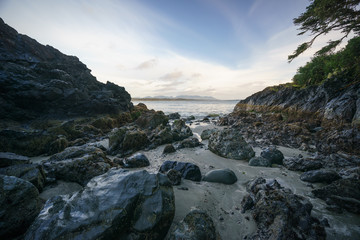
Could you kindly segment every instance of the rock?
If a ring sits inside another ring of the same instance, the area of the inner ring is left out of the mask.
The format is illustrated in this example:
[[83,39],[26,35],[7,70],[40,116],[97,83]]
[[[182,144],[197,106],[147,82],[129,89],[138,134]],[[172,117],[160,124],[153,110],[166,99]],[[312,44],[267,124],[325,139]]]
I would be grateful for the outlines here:
[[181,116],[180,115],[178,112],[173,113],[169,114],[168,118],[169,116],[169,119],[173,120],[180,119]]
[[284,157],[281,151],[280,151],[274,147],[270,147],[261,152],[260,156],[269,160],[270,160],[271,164],[277,164],[282,165]]
[[150,165],[150,163],[148,159],[144,154],[140,153],[136,153],[128,158],[125,158],[122,163],[122,166],[126,168],[136,168],[145,167]]
[[131,128],[124,127],[117,129],[116,129],[110,134],[109,139],[109,154],[114,155],[119,154],[117,155],[123,156],[131,154],[139,150],[143,149],[147,147],[149,143],[149,141],[145,132],[141,130],[135,128]]
[[69,143],[66,138],[62,137],[61,137],[50,143],[48,154],[53,154],[58,153],[64,150],[65,148],[69,146]]
[[314,183],[330,183],[337,180],[341,178],[336,172],[332,170],[327,170],[321,169],[319,170],[313,170],[305,172],[300,176],[300,178],[302,181]]
[[25,120],[39,118],[52,118],[82,116],[93,116],[99,114],[116,114],[122,111],[129,111],[132,107],[131,98],[124,88],[109,82],[105,84],[98,81],[90,72],[91,72],[77,57],[65,55],[53,47],[42,45],[35,40],[25,35],[19,34],[14,29],[7,25],[0,18],[0,52],[2,53],[0,57],[1,64],[0,73],[0,88],[2,92],[0,100],[2,112],[0,119]]
[[241,134],[239,130],[235,129],[223,129],[225,130],[220,130],[212,134],[209,140],[209,150],[218,155],[224,157],[239,160],[248,160],[256,155],[254,151],[253,151],[252,147],[248,145]]
[[149,111],[143,112],[135,122],[137,125],[144,129],[154,129],[160,125],[166,126],[168,123],[168,119],[166,115],[161,111],[155,111],[151,110]]
[[201,135],[201,139],[204,140],[209,139],[211,134],[217,131],[217,129],[207,129],[203,131],[202,131]]
[[186,118],[187,121],[191,121],[195,120],[195,116],[191,115]]
[[15,165],[9,166],[5,168],[0,168],[0,174],[17,177],[30,182],[37,188],[40,193],[43,189],[45,182],[46,177],[44,171],[43,167],[41,165],[33,164],[19,164]]
[[41,202],[39,198],[39,193],[37,189],[34,185],[29,182],[13,176],[0,175],[0,239],[11,239],[24,233],[36,217],[40,211],[41,207]]
[[290,157],[292,158],[287,158],[283,159],[283,163],[284,167],[292,171],[301,171],[303,172],[312,170],[316,170],[322,168],[323,166],[322,162],[318,160],[309,158],[304,158]]
[[163,154],[166,154],[176,152],[176,151],[175,147],[171,144],[168,144],[164,147]]
[[290,189],[283,188],[276,180],[266,180],[262,178],[258,178],[248,182],[247,189],[249,195],[245,196],[242,202],[242,207],[244,211],[252,209],[252,215],[257,224],[257,232],[249,239],[326,239],[326,233],[324,227],[321,225],[319,220],[311,216],[312,205],[309,200],[301,196],[293,194]]
[[249,166],[256,166],[267,167],[271,167],[271,165],[272,165],[270,160],[266,158],[260,157],[254,157],[249,160]]
[[348,211],[353,213],[360,214],[360,179],[340,179],[335,181],[328,185],[318,189],[313,190],[312,193],[317,197],[326,201],[330,205],[334,204]]
[[24,156],[18,155],[14,153],[4,152],[0,152],[0,168],[18,164],[26,164],[30,163],[30,158]]
[[150,174],[145,171],[128,172],[127,170],[112,170],[91,180],[83,190],[73,195],[65,195],[53,197],[47,201],[44,207],[27,232],[24,239],[109,239],[163,239],[167,233],[173,219],[175,211],[174,193],[171,185],[165,176],[160,174]]
[[181,180],[182,176],[180,172],[174,169],[169,169],[171,170],[167,171],[166,175],[169,179],[173,186],[174,185],[179,185],[181,184]]
[[212,170],[210,171],[204,176],[203,181],[221,183],[230,185],[235,183],[237,180],[237,178],[235,174],[232,170],[228,169],[219,169],[215,170]]
[[194,181],[201,181],[201,177],[202,178],[200,170],[198,166],[194,164],[186,162],[169,161],[165,161],[161,166],[159,172],[164,173],[165,173],[171,169],[174,169],[181,173],[182,178]]
[[191,138],[183,140],[179,143],[175,145],[176,150],[177,149],[189,148],[193,148],[203,145],[199,142],[198,138],[195,137],[191,137]]
[[187,214],[183,220],[178,224],[170,234],[169,239],[170,240],[221,240],[217,232],[214,224],[211,218],[206,212],[199,210],[193,210]]
[[193,135],[193,134],[190,128],[186,125],[184,120],[180,119],[181,120],[175,120],[171,127],[171,130],[173,134],[173,137],[174,141],[179,141],[184,139]]
[[70,147],[66,149],[62,152],[54,155],[47,161],[42,164],[49,177],[52,177],[66,181],[72,182],[76,182],[83,186],[85,186],[89,180],[96,176],[103,174],[108,171],[111,167],[112,162],[107,158],[104,152],[100,149],[92,146],[85,146],[74,147]]

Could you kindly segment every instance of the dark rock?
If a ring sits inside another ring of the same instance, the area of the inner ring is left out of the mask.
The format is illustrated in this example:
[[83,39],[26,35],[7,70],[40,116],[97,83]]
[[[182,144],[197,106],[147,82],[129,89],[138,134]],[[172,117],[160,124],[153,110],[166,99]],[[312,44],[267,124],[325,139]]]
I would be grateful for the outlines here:
[[48,153],[51,154],[53,154],[58,153],[62,151],[67,147],[69,146],[69,143],[66,138],[62,137],[59,138],[52,142],[50,144]]
[[73,195],[65,195],[53,197],[47,201],[43,209],[39,215],[35,220],[25,235],[25,239],[127,239],[163,239],[167,233],[173,219],[175,211],[174,194],[171,185],[166,177],[160,174],[150,174],[145,171],[141,171],[129,172],[125,170],[111,170],[105,174],[92,179],[83,190]]
[[33,164],[18,164],[16,165],[9,166],[5,168],[0,168],[0,174],[17,177],[30,182],[37,188],[40,193],[43,189],[46,177],[44,171],[43,167],[41,165]]
[[180,172],[174,169],[169,169],[171,170],[167,171],[166,175],[169,179],[173,186],[174,185],[179,185],[181,184],[181,180],[182,176]]
[[282,165],[284,157],[281,151],[280,151],[274,147],[270,147],[261,152],[261,157],[265,158],[271,161],[271,164],[277,164]]
[[220,238],[217,233],[215,226],[211,218],[206,212],[198,210],[194,210],[189,213],[186,216],[176,227],[170,234],[169,240],[181,240],[179,239],[186,240],[219,240]]
[[335,181],[330,184],[319,189],[312,190],[312,193],[317,197],[324,200],[329,204],[333,204],[354,213],[360,214],[360,179],[340,179]]
[[249,160],[249,166],[256,166],[267,167],[271,167],[271,165],[272,165],[270,160],[266,158],[260,157],[254,157]]
[[148,159],[144,154],[140,153],[137,153],[129,157],[124,159],[121,165],[126,168],[136,168],[145,167],[150,165],[150,163]]
[[176,150],[177,149],[189,148],[193,148],[203,145],[199,142],[198,138],[195,137],[191,137],[191,138],[183,140],[179,143],[175,145]]
[[173,138],[175,141],[179,141],[184,139],[193,135],[193,134],[190,128],[186,125],[184,120],[180,119],[181,120],[175,120],[171,127],[171,130],[173,134]]
[[303,172],[312,170],[316,170],[322,168],[323,166],[322,162],[318,160],[309,158],[302,158],[290,157],[292,158],[287,158],[283,159],[283,163],[284,167],[292,171],[301,171]]
[[220,130],[212,134],[209,140],[209,150],[218,155],[224,157],[239,160],[248,160],[256,155],[251,147],[246,142],[238,129],[223,129],[225,130]]
[[66,149],[62,152],[54,155],[47,161],[43,163],[44,168],[48,176],[63,180],[72,182],[76,182],[83,186],[85,186],[89,180],[96,176],[103,174],[108,171],[111,167],[111,162],[106,156],[104,152],[100,149],[95,147],[89,146],[83,145],[85,146],[74,147],[70,147]]
[[154,129],[160,125],[166,126],[168,122],[168,117],[161,111],[146,111],[148,112],[143,112],[135,122],[137,125],[144,129]]
[[191,115],[186,118],[187,121],[191,121],[195,120],[195,116]]
[[216,129],[207,129],[203,131],[202,131],[201,135],[201,139],[204,140],[209,139],[211,134],[217,131]]
[[171,144],[168,144],[164,147],[163,154],[166,154],[176,152],[176,151],[175,147]]
[[205,174],[203,181],[221,183],[226,184],[231,185],[229,184],[234,184],[237,180],[237,178],[235,174],[232,170],[228,169],[219,169],[215,170],[212,170]]
[[165,173],[171,169],[174,169],[181,173],[182,178],[194,181],[201,181],[202,175],[201,177],[201,173],[199,167],[194,164],[186,162],[169,161],[165,161],[161,166],[159,171],[162,173]]
[[318,170],[314,170],[308,171],[303,173],[300,177],[301,180],[306,182],[317,183],[321,182],[324,183],[330,183],[337,180],[341,178],[336,172],[332,170],[327,170],[322,169]]
[[41,202],[39,198],[39,193],[37,189],[34,185],[29,182],[13,176],[0,175],[0,239],[11,239],[24,233],[36,217],[40,211],[41,207]]
[[116,129],[110,134],[109,139],[109,152],[112,156],[117,154],[121,156],[123,156],[128,155],[137,151],[145,148],[149,143],[149,141],[145,132],[141,130],[135,128],[131,128],[124,127],[117,129]]
[[0,168],[9,166],[19,164],[26,164],[30,163],[30,158],[24,156],[18,155],[14,153],[4,152],[0,152]]
[[283,188],[276,180],[266,180],[262,178],[258,178],[248,183],[247,188],[250,195],[245,196],[242,202],[242,206],[243,210],[253,209],[252,212],[253,217],[257,224],[257,232],[253,235],[251,239],[326,239],[326,233],[319,220],[311,216],[312,205],[309,200],[301,196],[293,194],[290,189]]
[[1,64],[0,73],[0,88],[2,92],[0,99],[2,112],[0,118],[5,119],[22,120],[47,117],[92,116],[98,114],[115,114],[121,111],[127,111],[132,108],[131,98],[124,88],[109,82],[105,84],[97,81],[90,71],[77,57],[65,55],[51,46],[45,46],[40,44],[35,40],[25,35],[19,34],[0,19],[0,60]]
[[176,113],[172,113],[168,115],[169,119],[173,120],[180,119],[181,116],[180,115],[177,111]]

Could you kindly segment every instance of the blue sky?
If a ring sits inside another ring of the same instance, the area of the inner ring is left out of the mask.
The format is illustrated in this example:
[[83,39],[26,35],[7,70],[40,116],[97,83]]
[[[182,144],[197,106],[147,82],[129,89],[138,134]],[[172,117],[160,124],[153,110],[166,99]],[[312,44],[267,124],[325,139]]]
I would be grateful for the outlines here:
[[242,99],[268,86],[289,82],[299,66],[309,61],[312,53],[328,39],[320,39],[312,49],[288,65],[287,58],[306,37],[299,37],[291,20],[304,11],[309,2],[305,0],[127,0],[64,0],[60,1],[50,0],[0,0],[0,15],[6,23],[13,27],[21,33],[26,34],[43,44],[51,45],[66,54],[78,56],[101,82],[111,81],[124,87],[134,97],[164,95],[170,96],[183,95],[196,95],[211,96],[221,99]]

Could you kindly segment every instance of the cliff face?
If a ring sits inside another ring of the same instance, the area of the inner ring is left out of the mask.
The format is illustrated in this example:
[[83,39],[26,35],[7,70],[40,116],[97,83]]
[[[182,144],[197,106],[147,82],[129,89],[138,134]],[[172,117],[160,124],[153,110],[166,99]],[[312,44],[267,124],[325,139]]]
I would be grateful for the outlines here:
[[328,120],[339,120],[343,122],[354,123],[359,123],[360,119],[360,82],[350,83],[345,79],[332,78],[327,80],[319,86],[313,86],[303,89],[287,86],[269,87],[260,92],[254,94],[246,99],[239,102],[235,108],[234,112],[241,110],[257,110],[262,109],[266,111],[270,109],[283,110],[289,110],[302,112],[310,114],[314,114],[318,117]]
[[122,111],[127,111],[132,108],[131,98],[124,88],[108,82],[106,84],[98,82],[87,67],[76,57],[63,54],[53,47],[41,45],[35,40],[25,35],[20,34],[15,30],[9,26],[8,27],[0,17],[0,119],[8,119],[21,120],[32,119],[42,117],[64,118],[72,116],[91,116],[99,114],[115,114]]

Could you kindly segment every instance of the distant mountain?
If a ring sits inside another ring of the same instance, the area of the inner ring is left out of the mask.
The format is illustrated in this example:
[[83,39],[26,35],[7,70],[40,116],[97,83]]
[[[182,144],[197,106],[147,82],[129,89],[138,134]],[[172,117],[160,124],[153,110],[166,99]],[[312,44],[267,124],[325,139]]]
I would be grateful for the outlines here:
[[133,100],[139,99],[144,100],[144,99],[153,100],[159,100],[157,99],[163,100],[167,99],[168,100],[219,100],[215,98],[210,96],[206,96],[190,95],[180,95],[175,97],[171,96],[147,96],[142,98],[138,98],[138,97],[133,98]]

